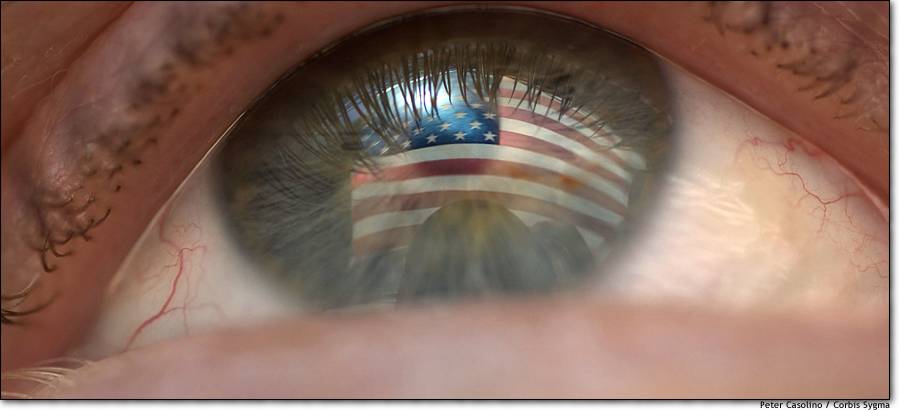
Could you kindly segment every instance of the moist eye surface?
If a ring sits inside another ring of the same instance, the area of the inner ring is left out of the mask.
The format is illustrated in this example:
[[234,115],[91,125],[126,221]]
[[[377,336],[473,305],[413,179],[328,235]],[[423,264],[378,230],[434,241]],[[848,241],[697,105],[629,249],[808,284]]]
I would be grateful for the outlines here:
[[529,294],[569,288],[602,275],[604,263],[626,238],[629,226],[641,217],[636,205],[650,201],[652,181],[667,160],[671,125],[668,87],[654,58],[645,50],[598,28],[554,16],[514,10],[466,9],[406,17],[378,25],[343,40],[306,61],[277,84],[238,122],[226,139],[218,166],[223,202],[237,240],[264,279],[296,292],[298,303],[320,309],[508,294]]

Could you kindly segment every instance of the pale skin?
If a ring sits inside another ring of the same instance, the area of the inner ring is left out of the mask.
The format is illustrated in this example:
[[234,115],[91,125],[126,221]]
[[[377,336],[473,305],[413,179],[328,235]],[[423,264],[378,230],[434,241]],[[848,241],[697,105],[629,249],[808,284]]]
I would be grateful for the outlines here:
[[[305,317],[172,341],[102,360],[89,370],[74,374],[75,387],[53,393],[69,397],[800,397],[887,398],[888,346],[885,306],[854,311],[826,306],[805,312],[726,313],[664,305],[638,306],[613,300],[602,303],[560,297],[512,302],[489,302],[404,310],[338,319]],[[150,219],[216,139],[259,92],[299,60],[341,36],[383,18],[441,4],[432,3],[332,4],[267,4],[265,12],[284,19],[264,41],[236,42],[232,54],[214,58],[215,69],[175,68],[184,82],[203,84],[186,98],[153,106],[151,110],[178,108],[180,114],[157,130],[158,146],[141,154],[141,166],[129,167],[116,177],[124,191],[101,199],[113,210],[109,220],[90,231],[93,241],[73,244],[74,255],[59,260],[60,270],[43,292],[64,289],[51,306],[32,316],[39,327],[4,327],[2,356],[4,372],[63,354],[80,339],[99,308],[99,296]],[[153,33],[164,31],[157,16],[166,14],[166,4],[96,4],[87,16],[42,4],[3,4],[3,239],[4,294],[14,268],[31,269],[37,264],[34,253],[15,241],[25,190],[15,177],[41,165],[71,162],[65,146],[72,133],[66,117],[116,128],[108,114],[122,108],[124,91],[139,73],[157,67]],[[860,115],[834,119],[845,105],[838,94],[817,100],[796,90],[809,83],[809,77],[789,75],[765,58],[753,57],[738,37],[723,37],[712,23],[704,21],[702,5],[653,5],[537,3],[528,6],[580,17],[624,35],[729,92],[827,152],[859,180],[873,199],[887,203],[888,171],[886,108],[873,97]],[[887,67],[887,5],[881,4],[844,5],[824,4],[803,12],[826,15],[845,36],[858,39],[867,67]],[[59,13],[46,30],[11,22],[43,19]],[[242,61],[268,61],[262,65],[245,65]]]

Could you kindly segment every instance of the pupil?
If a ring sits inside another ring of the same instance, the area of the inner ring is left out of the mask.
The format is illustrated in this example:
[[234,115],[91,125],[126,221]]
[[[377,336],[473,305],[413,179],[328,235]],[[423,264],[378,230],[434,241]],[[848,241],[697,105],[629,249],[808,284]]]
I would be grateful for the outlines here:
[[513,213],[502,205],[482,200],[464,200],[442,207],[417,228],[409,250],[401,287],[398,296],[399,300],[415,300],[425,298],[441,298],[496,293],[508,293],[531,292],[554,289],[558,283],[557,272],[551,261],[550,254],[543,244],[551,241],[552,230],[534,232]]

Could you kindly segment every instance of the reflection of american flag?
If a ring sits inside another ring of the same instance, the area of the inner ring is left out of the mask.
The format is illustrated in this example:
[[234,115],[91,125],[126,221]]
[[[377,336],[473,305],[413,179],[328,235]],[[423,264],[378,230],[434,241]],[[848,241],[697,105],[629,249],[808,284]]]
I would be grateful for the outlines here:
[[[609,140],[595,134],[593,129],[578,126],[579,113],[559,117],[557,103],[548,97],[539,98],[536,106],[520,103],[523,93],[521,84],[514,93],[512,82],[503,81],[494,113],[489,111],[490,104],[469,100],[469,105],[457,100],[440,105],[436,116],[423,118],[418,125],[410,123],[409,138],[401,138],[398,143],[407,150],[398,154],[376,157],[377,170],[375,174],[364,172],[354,173],[352,180],[353,249],[356,256],[406,247],[420,223],[443,206],[462,199],[485,199],[504,205],[529,226],[545,221],[559,221],[574,225],[592,250],[600,251],[622,221],[627,207],[631,177],[628,164],[639,160],[632,154],[608,148]],[[379,138],[371,134],[362,138],[371,153],[387,152]]]

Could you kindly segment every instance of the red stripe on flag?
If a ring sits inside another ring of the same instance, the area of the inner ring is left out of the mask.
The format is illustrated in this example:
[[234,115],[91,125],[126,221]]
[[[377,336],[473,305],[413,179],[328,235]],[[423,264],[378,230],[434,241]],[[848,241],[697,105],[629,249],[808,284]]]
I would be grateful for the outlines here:
[[[507,99],[509,103],[516,102],[511,100],[518,100],[522,102],[522,106],[527,106],[529,101],[521,101],[524,99],[526,94],[523,90],[518,90],[514,92],[508,88],[500,88],[498,92],[498,96]],[[561,102],[542,94],[538,98],[536,101],[537,104],[545,106],[559,112],[561,107]],[[584,126],[590,128],[585,122],[588,117],[589,116],[573,110],[569,110],[563,115],[580,123]],[[598,131],[598,135],[602,137],[607,138],[615,134],[605,130]]]
[[[500,146],[517,148],[565,161],[569,164],[608,180],[625,191],[628,184],[623,178],[605,168],[587,160],[573,152],[562,147],[530,136],[508,131],[500,131]],[[367,183],[380,181],[379,177],[367,172],[359,172],[354,174],[352,182],[354,188]],[[390,168],[386,167],[378,172],[383,172]],[[427,163],[423,161],[415,164],[422,164]],[[472,175],[479,172],[472,171]]]
[[[518,109],[499,105],[497,114],[500,125],[499,146],[516,148],[563,161],[607,181],[627,192],[628,180],[613,172],[615,163],[628,173],[632,168],[619,152],[599,142],[615,136],[608,131],[597,132],[597,138],[589,137],[559,120],[552,114],[545,116],[526,107]],[[367,173],[353,173],[352,184],[354,189],[371,182],[385,182],[400,183],[408,179],[447,176],[471,176],[475,181],[480,176],[499,176],[534,182],[586,199],[615,214],[624,216],[628,209],[610,195],[565,174],[536,166],[498,159],[482,158],[442,158],[438,155],[430,155],[440,158],[405,165],[387,166],[378,170],[377,176]],[[441,190],[437,185],[435,191],[396,195],[390,194],[354,201],[352,215],[354,222],[373,215],[443,207],[453,202],[466,199],[480,199],[499,203],[510,209],[536,214],[552,220],[564,221],[593,232],[608,239],[616,233],[616,224],[581,212],[556,203],[521,195],[502,192],[461,190]],[[386,250],[408,245],[419,226],[395,226],[403,221],[403,217],[392,223],[388,217],[379,231],[353,240],[354,254],[359,256],[378,250]],[[503,119],[513,119],[544,128],[581,145],[585,150],[565,147],[531,136],[503,129]],[[559,112],[560,102],[541,94],[536,102]],[[525,96],[524,91],[513,92],[501,87],[499,96],[503,98],[520,99]],[[574,111],[566,113],[566,117],[584,126],[588,116]],[[590,160],[589,152],[610,160],[609,169]]]
[[500,130],[500,145],[526,149],[530,151],[554,157],[565,161],[586,171],[593,173],[606,179],[612,182],[619,187],[625,188],[628,184],[623,178],[603,167],[593,163],[585,159],[576,153],[554,144],[535,138],[525,135],[513,132]]
[[601,145],[571,128],[551,118],[534,113],[527,109],[519,109],[500,106],[498,109],[501,120],[501,132],[502,130],[502,119],[514,119],[529,123],[550,130],[581,144],[595,153],[606,157],[627,170],[631,168],[624,159],[614,154],[611,148]]

